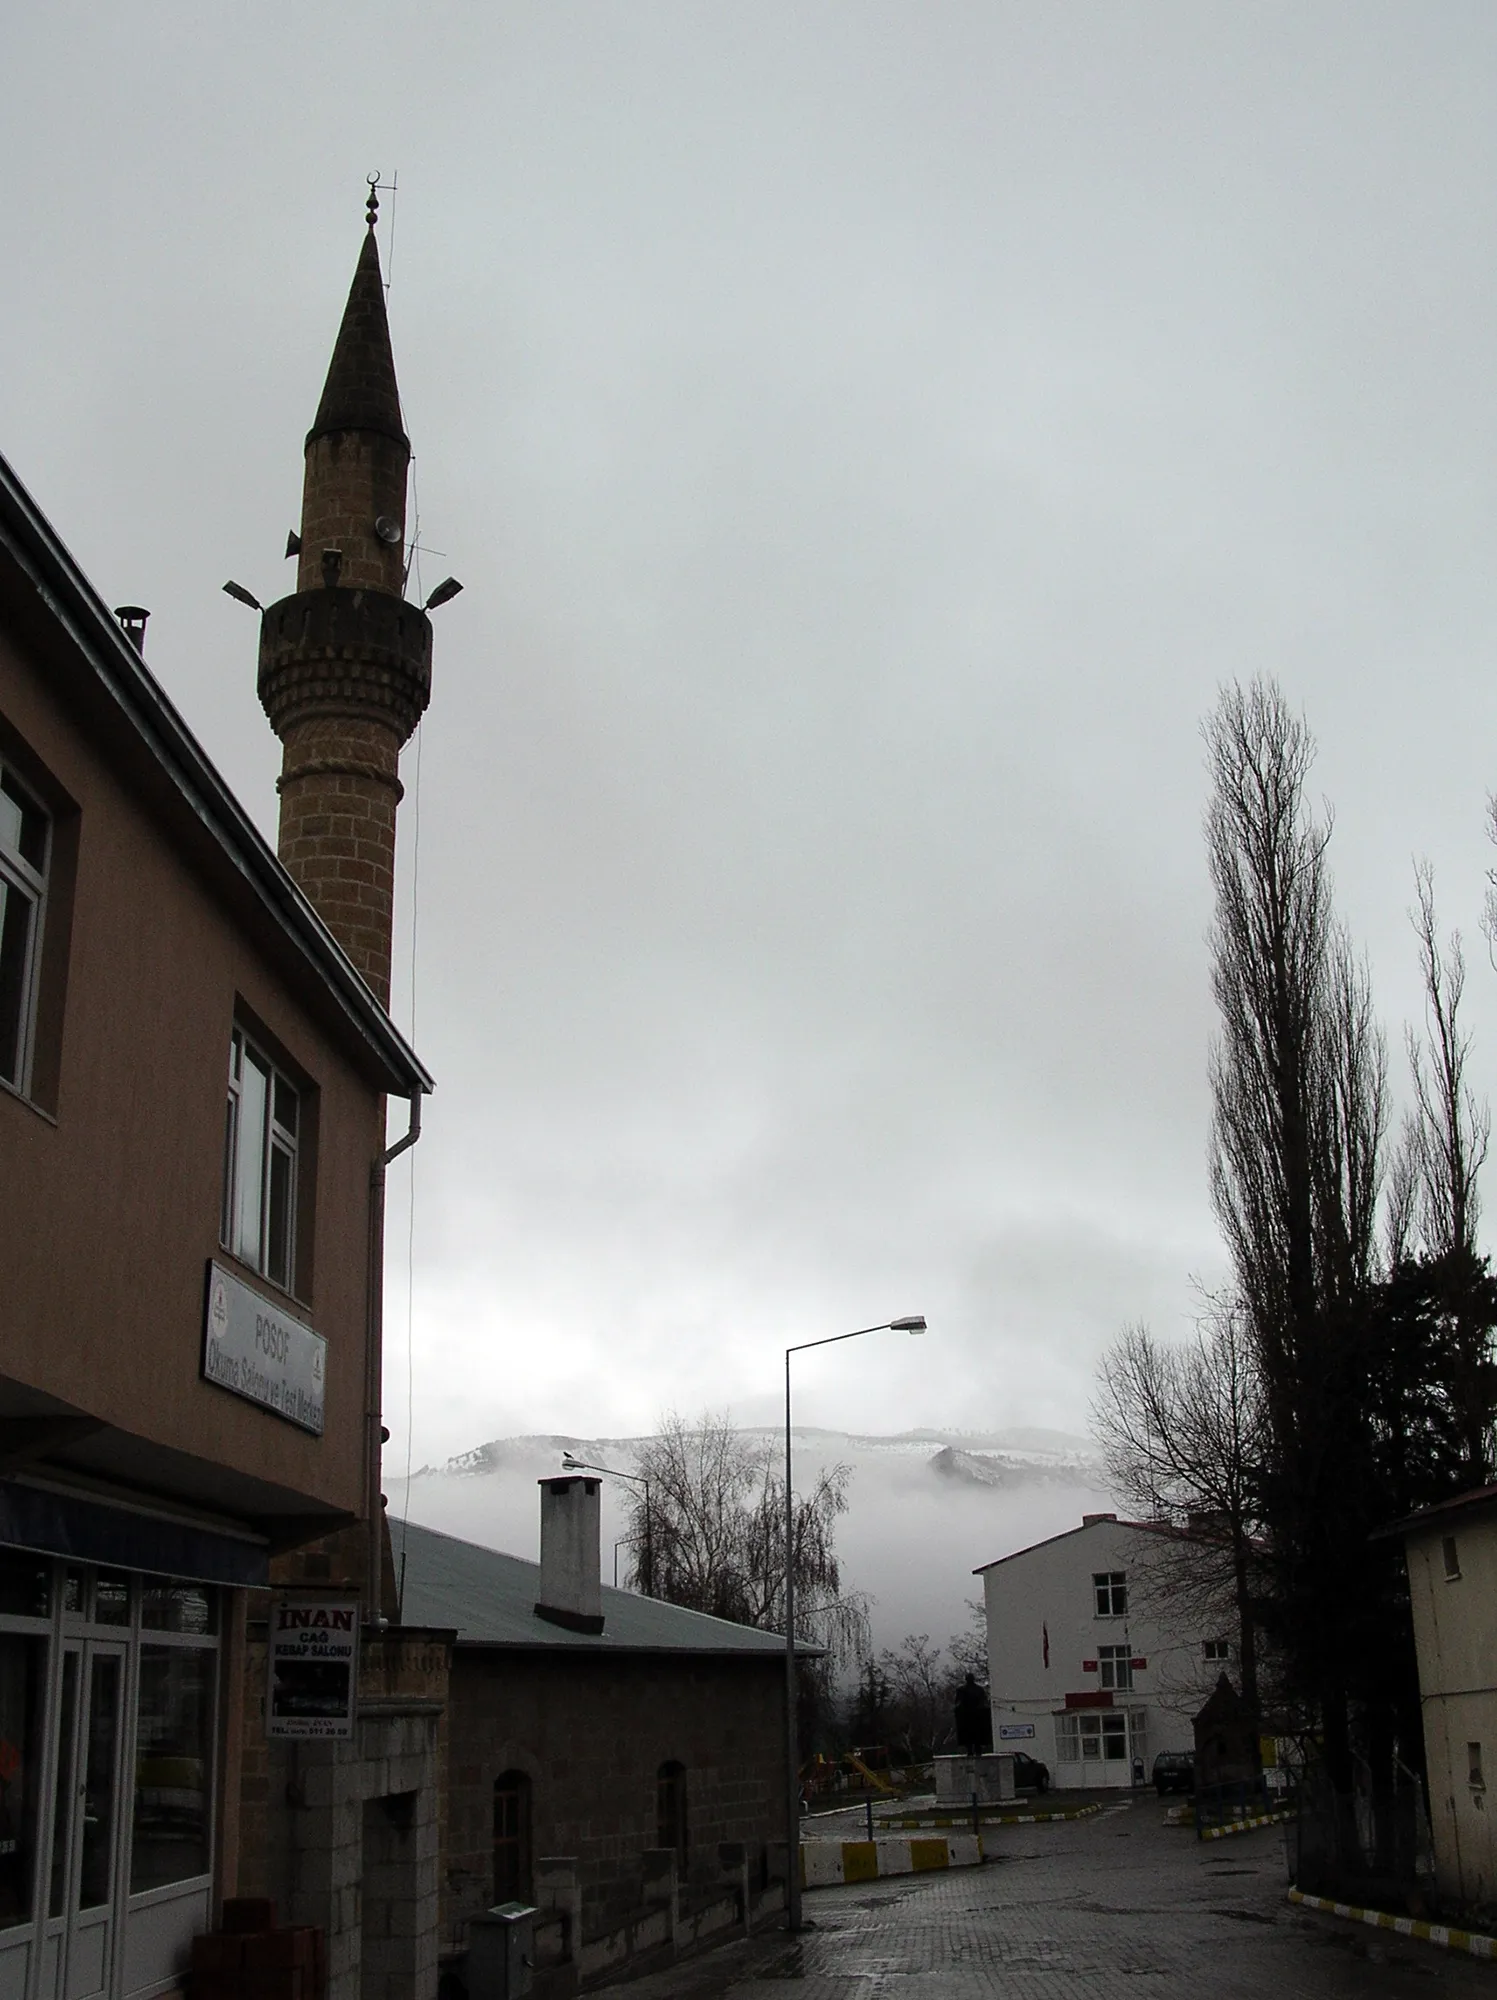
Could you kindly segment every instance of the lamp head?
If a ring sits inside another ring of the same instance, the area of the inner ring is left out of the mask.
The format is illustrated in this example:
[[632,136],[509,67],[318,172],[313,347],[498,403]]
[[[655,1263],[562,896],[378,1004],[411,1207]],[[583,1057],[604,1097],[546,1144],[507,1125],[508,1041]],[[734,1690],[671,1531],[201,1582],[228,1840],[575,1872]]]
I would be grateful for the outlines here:
[[455,578],[450,576],[436,586],[426,600],[422,608],[427,611],[437,608],[450,601],[463,589],[463,585]]
[[222,589],[236,601],[258,612],[262,612],[263,608],[258,599],[245,587],[231,580],[223,584]]
[[564,1470],[574,1470],[583,1469],[583,1462],[579,1460],[569,1451],[563,1451],[561,1463]]
[[924,1315],[913,1315],[894,1320],[890,1324],[890,1330],[903,1331],[913,1335],[924,1334],[927,1330],[927,1323]]

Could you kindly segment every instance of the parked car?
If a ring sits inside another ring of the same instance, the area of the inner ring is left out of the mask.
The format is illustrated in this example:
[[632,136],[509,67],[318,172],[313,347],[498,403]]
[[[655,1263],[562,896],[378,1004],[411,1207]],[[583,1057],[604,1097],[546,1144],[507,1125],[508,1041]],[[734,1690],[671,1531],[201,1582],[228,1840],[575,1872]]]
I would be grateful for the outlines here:
[[1043,1795],[1049,1788],[1050,1777],[1048,1766],[1041,1761],[1022,1751],[1013,1751],[1014,1782],[1016,1791],[1031,1791]]
[[1176,1750],[1159,1752],[1153,1763],[1152,1778],[1157,1793],[1161,1798],[1168,1792],[1194,1793],[1194,1750]]

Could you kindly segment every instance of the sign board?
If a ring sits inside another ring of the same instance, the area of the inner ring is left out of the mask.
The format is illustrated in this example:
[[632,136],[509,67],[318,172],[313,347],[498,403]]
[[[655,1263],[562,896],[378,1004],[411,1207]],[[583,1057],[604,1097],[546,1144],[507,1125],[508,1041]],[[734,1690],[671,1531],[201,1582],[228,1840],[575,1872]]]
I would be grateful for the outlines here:
[[357,1599],[287,1599],[274,1603],[270,1623],[266,1712],[267,1736],[280,1739],[349,1738],[353,1733],[358,1671],[359,1603]]
[[302,1428],[321,1436],[323,1431],[326,1340],[219,1265],[209,1261],[202,1369],[205,1379],[267,1409]]
[[1036,1733],[1034,1723],[1000,1723],[998,1727],[998,1737],[1000,1742],[1008,1742],[1034,1739]]

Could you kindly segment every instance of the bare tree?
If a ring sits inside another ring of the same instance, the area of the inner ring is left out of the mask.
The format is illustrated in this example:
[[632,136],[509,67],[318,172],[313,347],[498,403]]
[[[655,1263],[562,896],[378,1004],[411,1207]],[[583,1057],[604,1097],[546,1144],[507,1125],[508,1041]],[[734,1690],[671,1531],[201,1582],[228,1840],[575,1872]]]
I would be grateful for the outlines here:
[[1160,1344],[1143,1325],[1130,1327],[1102,1359],[1092,1421],[1111,1491],[1146,1518],[1168,1526],[1140,1587],[1172,1624],[1215,1636],[1217,1626],[1231,1621],[1236,1626],[1243,1694],[1256,1705],[1259,1696],[1258,1647],[1253,1598],[1260,1585],[1258,1483],[1265,1442],[1259,1375],[1241,1309],[1231,1300],[1211,1300],[1193,1343],[1177,1347]]
[[1390,1218],[1390,1247],[1404,1256],[1418,1251],[1433,1258],[1457,1251],[1475,1255],[1479,1210],[1478,1175],[1489,1151],[1490,1113],[1468,1085],[1466,1071],[1471,1038],[1458,1019],[1465,986],[1465,961],[1459,932],[1442,948],[1439,936],[1431,865],[1426,860],[1415,865],[1417,911],[1410,913],[1418,942],[1425,997],[1425,1030],[1422,1036],[1411,1028],[1405,1032],[1416,1107],[1405,1122],[1395,1183],[1399,1193]]
[[[726,1415],[707,1412],[693,1425],[672,1412],[636,1457],[636,1470],[649,1489],[629,1493],[630,1585],[652,1596],[764,1630],[783,1630],[786,1568],[783,1473],[772,1445],[738,1432]],[[793,1551],[797,1636],[826,1647],[835,1662],[860,1659],[867,1649],[867,1597],[844,1589],[835,1548],[835,1523],[846,1508],[847,1467],[835,1466],[822,1471],[793,1502]]]
[[963,1677],[969,1672],[986,1685],[989,1675],[987,1617],[984,1601],[977,1599],[966,1599],[970,1622],[963,1631],[953,1634],[948,1641],[947,1652],[952,1662],[955,1677]]
[[909,1763],[925,1763],[952,1738],[954,1689],[951,1664],[926,1634],[907,1634],[898,1649],[885,1649],[878,1658],[885,1683],[889,1734],[899,1742]]

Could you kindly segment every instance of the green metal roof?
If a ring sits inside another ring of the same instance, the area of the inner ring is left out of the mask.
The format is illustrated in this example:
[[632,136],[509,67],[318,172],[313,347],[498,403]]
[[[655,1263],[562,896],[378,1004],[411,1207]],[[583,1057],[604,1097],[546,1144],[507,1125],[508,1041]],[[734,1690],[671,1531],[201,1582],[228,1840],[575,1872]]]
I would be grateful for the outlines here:
[[[537,1617],[534,1608],[539,1595],[540,1565],[410,1523],[393,1530],[398,1571],[404,1542],[403,1624],[457,1630],[458,1644],[600,1653],[632,1652],[706,1654],[784,1658],[784,1637],[605,1585],[601,1591],[604,1631],[597,1635],[574,1632]],[[804,1644],[797,1649],[807,1657],[817,1657],[822,1649]]]

